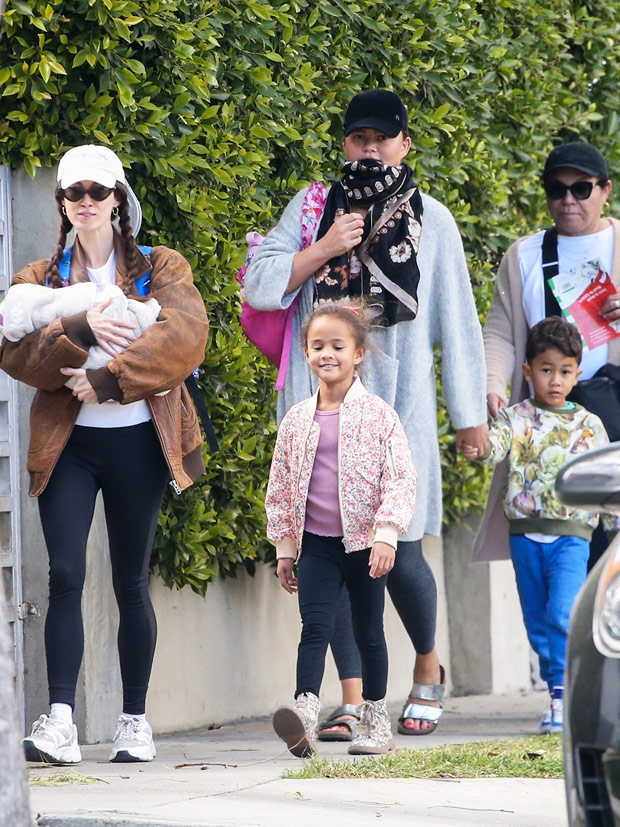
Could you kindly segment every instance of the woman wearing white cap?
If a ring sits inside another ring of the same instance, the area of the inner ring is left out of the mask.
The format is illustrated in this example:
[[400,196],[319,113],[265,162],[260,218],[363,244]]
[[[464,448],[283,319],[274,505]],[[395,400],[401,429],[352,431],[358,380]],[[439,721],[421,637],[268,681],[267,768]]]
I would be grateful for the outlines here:
[[[46,655],[51,711],[38,719],[24,744],[27,759],[69,765],[81,760],[73,714],[77,679],[83,652],[81,599],[85,573],[86,544],[98,491],[102,492],[109,539],[113,584],[120,616],[118,642],[124,701],[111,753],[111,761],[151,761],[155,755],[151,728],[145,718],[145,701],[155,646],[156,624],[148,589],[149,558],[164,490],[168,479],[177,491],[187,487],[203,472],[200,427],[183,381],[203,359],[208,327],[203,301],[193,282],[190,265],[179,253],[162,246],[152,248],[147,259],[136,244],[131,227],[140,221],[139,205],[128,185],[120,158],[107,147],[88,145],[70,149],[60,161],[55,197],[62,220],[53,257],[32,263],[14,277],[13,284],[47,285],[52,290],[87,280],[101,285],[116,284],[133,299],[148,294],[162,306],[157,320],[138,337],[130,322],[106,315],[107,300],[89,310],[56,320],[14,342],[4,340],[0,349],[0,367],[10,375],[38,389],[32,405],[28,468],[31,478],[30,495],[37,497],[50,566],[50,596],[45,628]],[[104,367],[83,369],[92,345],[99,345],[111,358]],[[67,236],[73,228],[76,237],[70,254],[65,249]],[[75,379],[72,389],[65,386],[68,376]]]

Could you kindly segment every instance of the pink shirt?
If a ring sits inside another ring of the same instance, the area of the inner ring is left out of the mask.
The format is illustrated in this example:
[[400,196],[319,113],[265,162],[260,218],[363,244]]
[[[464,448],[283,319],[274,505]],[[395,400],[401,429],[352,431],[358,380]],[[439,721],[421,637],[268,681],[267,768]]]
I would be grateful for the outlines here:
[[339,409],[331,411],[315,411],[314,420],[320,425],[320,435],[308,491],[306,505],[305,530],[317,535],[339,537],[343,536],[339,504],[338,485],[338,459]]

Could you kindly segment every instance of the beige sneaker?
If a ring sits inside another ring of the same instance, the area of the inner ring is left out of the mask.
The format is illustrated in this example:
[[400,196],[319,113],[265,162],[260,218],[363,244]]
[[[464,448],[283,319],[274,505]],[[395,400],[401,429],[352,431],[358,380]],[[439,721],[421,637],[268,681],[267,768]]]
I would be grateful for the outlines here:
[[303,693],[297,697],[294,706],[285,706],[278,709],[273,715],[273,726],[276,733],[286,744],[288,749],[294,756],[303,758],[308,757],[316,753],[316,730],[318,723],[318,717],[321,706],[318,697],[312,693]]
[[361,706],[361,716],[360,727],[367,726],[367,733],[355,736],[347,752],[352,755],[379,754],[385,754],[395,748],[391,726],[385,698],[377,701],[365,701]]

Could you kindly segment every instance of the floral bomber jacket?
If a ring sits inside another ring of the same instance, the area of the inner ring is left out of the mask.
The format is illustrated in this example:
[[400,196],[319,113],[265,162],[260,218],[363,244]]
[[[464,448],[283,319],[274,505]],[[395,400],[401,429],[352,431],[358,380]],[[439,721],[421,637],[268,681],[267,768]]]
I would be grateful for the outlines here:
[[[490,428],[489,445],[483,461],[493,466],[505,457],[509,458],[508,482],[504,502],[504,512],[509,521],[511,534],[539,533],[557,536],[572,535],[589,539],[599,520],[599,514],[562,504],[555,494],[555,479],[563,464],[578,454],[609,443],[607,434],[599,418],[578,404],[569,410],[548,407],[530,399],[501,410]],[[620,525],[615,515],[602,514],[603,524],[607,531],[617,531]]]
[[[415,508],[416,477],[406,436],[396,412],[380,398],[366,391],[360,380],[356,378],[340,408],[339,435],[339,498],[345,549],[350,552],[369,548],[374,541],[382,541],[396,547],[398,536],[406,533]],[[295,558],[300,550],[305,520],[306,501],[320,434],[320,426],[314,420],[318,397],[318,393],[290,408],[280,426],[272,462],[266,498],[268,523],[267,536],[276,546],[278,558]]]

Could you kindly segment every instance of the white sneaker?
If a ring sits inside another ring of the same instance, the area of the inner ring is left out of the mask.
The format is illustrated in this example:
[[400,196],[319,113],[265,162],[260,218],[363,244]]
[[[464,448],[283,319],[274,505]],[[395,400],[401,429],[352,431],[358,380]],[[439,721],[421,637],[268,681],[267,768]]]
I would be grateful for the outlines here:
[[152,761],[156,755],[151,726],[146,721],[123,713],[119,718],[116,731],[113,740],[110,762],[123,763]]
[[563,733],[563,699],[553,698],[551,705],[551,713],[552,719],[550,732],[556,732]]
[[65,765],[81,763],[82,758],[77,737],[77,730],[75,725],[66,723],[50,716],[44,714],[33,724],[31,736],[23,739],[23,743],[26,761],[45,762],[56,765]]
[[544,712],[540,723],[539,730],[539,734],[549,734],[552,730],[552,701],[550,701]]

